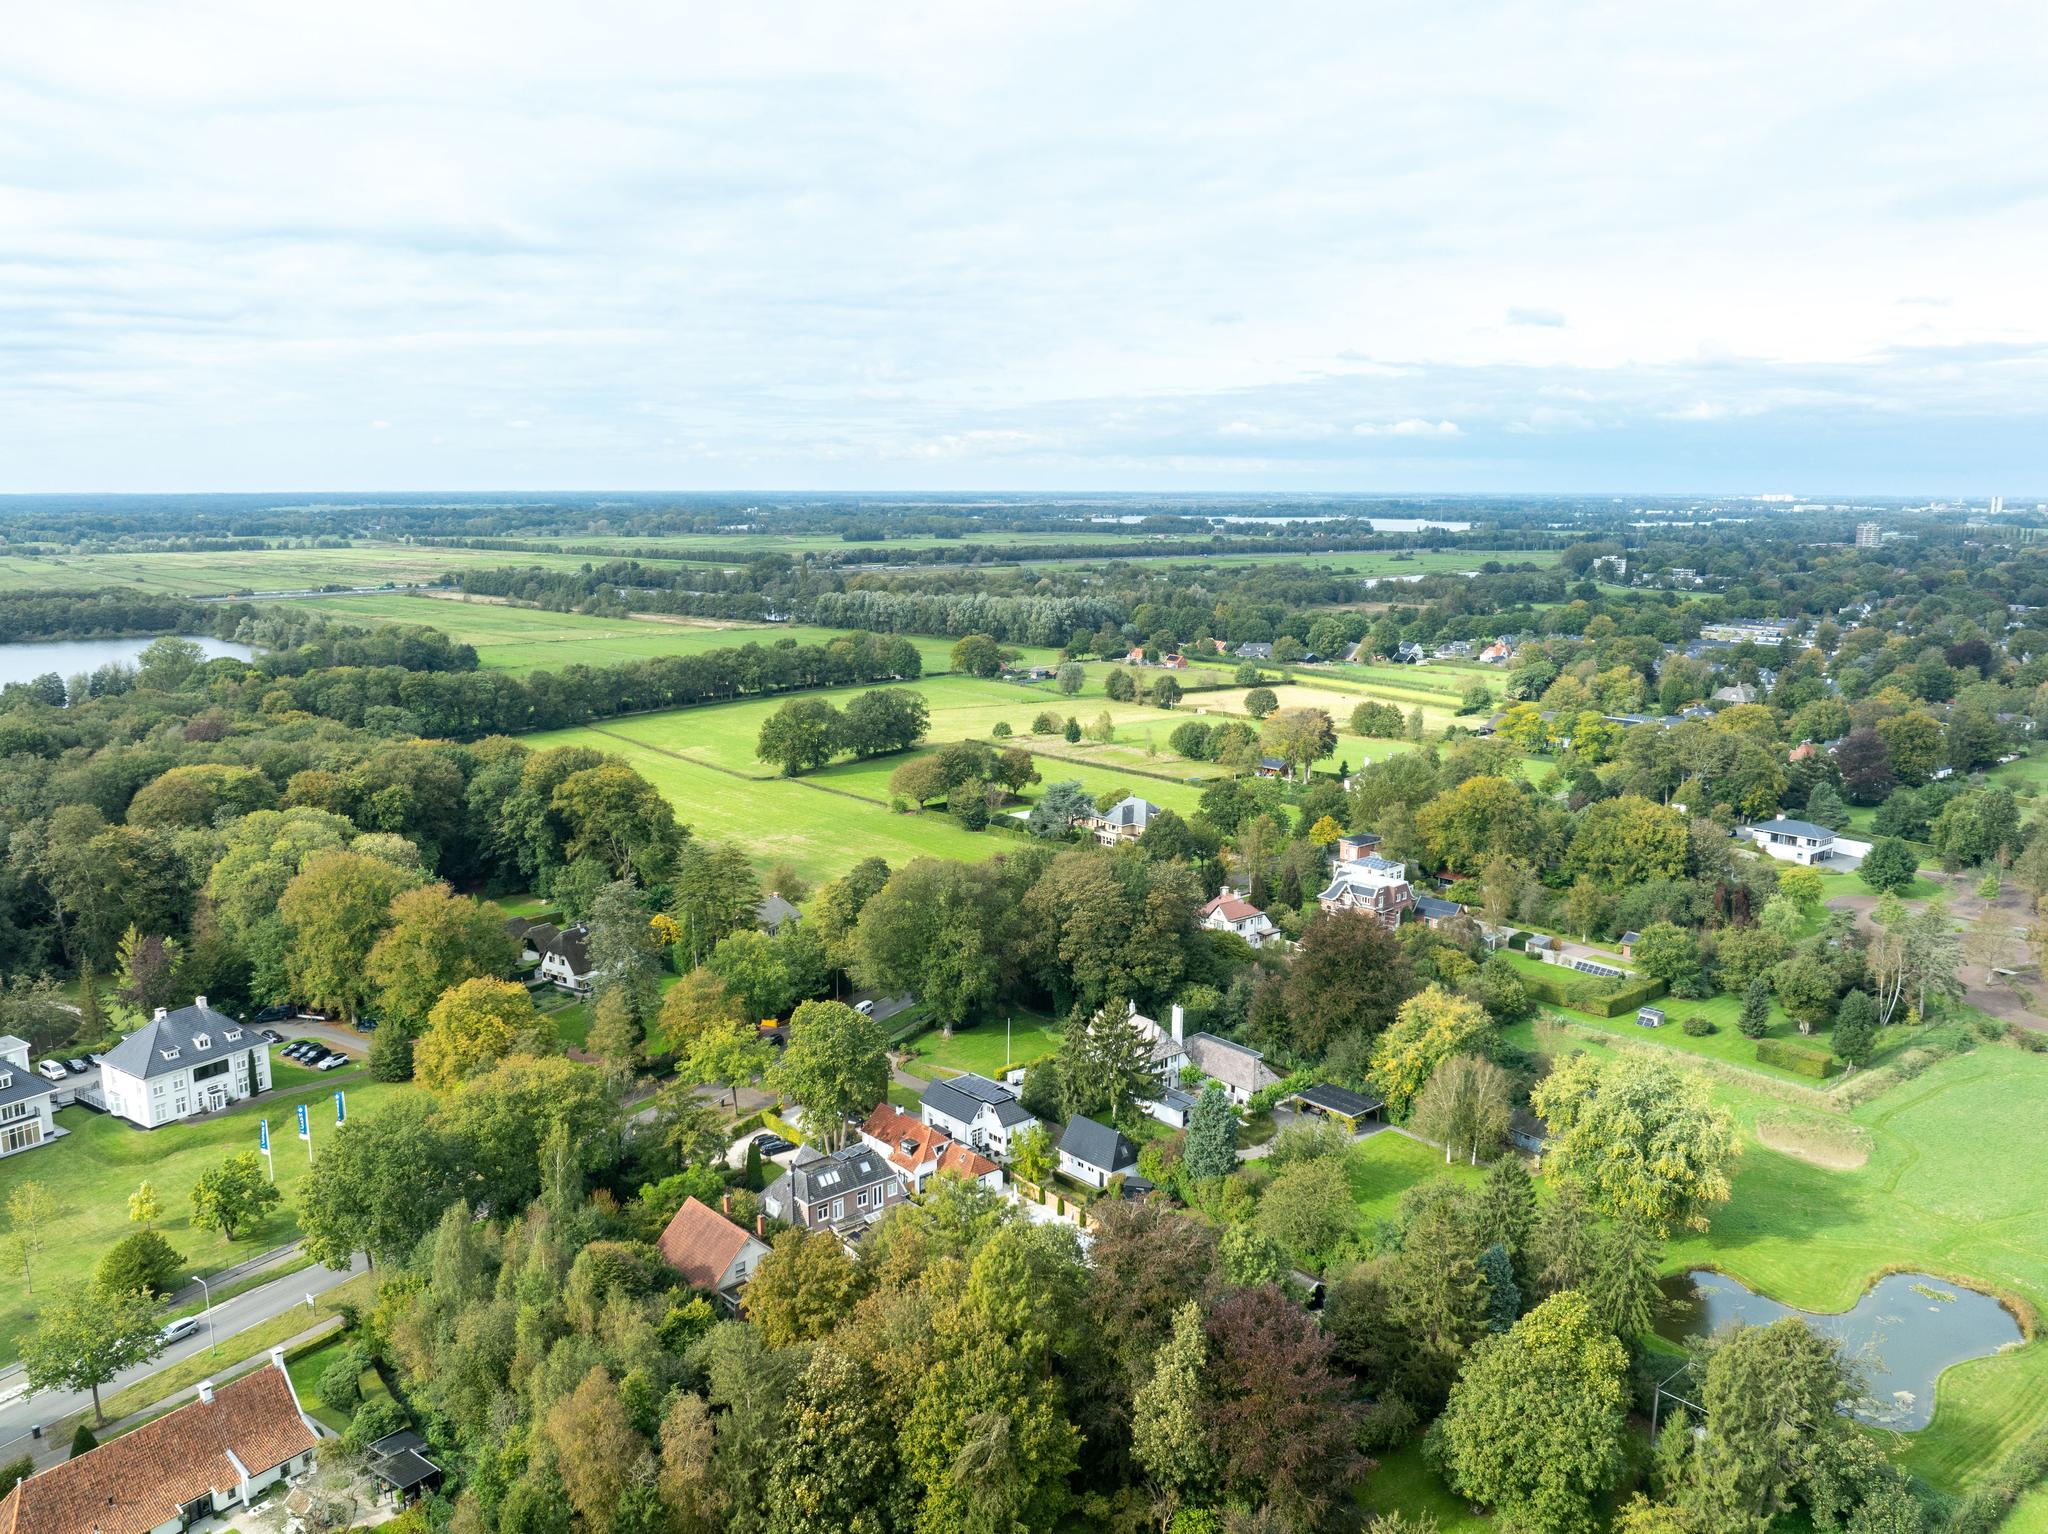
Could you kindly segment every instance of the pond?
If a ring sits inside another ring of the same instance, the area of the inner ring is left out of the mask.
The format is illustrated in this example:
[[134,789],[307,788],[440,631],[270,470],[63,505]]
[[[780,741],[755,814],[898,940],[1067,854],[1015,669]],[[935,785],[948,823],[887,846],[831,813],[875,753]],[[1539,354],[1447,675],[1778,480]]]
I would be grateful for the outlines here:
[[1862,1367],[1872,1397],[1855,1415],[1862,1421],[1906,1431],[1924,1429],[1934,1414],[1936,1380],[1946,1368],[2021,1343],[2025,1337],[2014,1315],[1996,1297],[1922,1273],[1892,1273],[1878,1280],[1849,1312],[1820,1314],[1795,1310],[1713,1270],[1697,1270],[1664,1280],[1667,1309],[1658,1334],[1674,1341],[1710,1335],[1733,1322],[1765,1325],[1785,1316],[1798,1316],[1823,1335],[1838,1339],[1846,1355]]
[[[138,656],[154,641],[155,637],[0,643],[0,684],[28,681],[51,672],[68,681],[74,674],[89,673],[112,661],[132,665]],[[203,636],[185,636],[201,647],[207,659],[229,656],[247,660],[257,653],[250,645]]]

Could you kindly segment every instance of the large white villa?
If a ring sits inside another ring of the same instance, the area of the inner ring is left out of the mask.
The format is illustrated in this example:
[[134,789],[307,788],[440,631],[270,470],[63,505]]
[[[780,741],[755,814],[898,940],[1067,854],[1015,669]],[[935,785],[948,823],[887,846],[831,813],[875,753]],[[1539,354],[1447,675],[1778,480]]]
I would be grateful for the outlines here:
[[173,1010],[158,1008],[153,1018],[106,1053],[100,1067],[102,1094],[106,1111],[146,1128],[221,1109],[271,1088],[269,1055],[261,1034],[210,1007],[205,996],[198,996],[190,1006]]

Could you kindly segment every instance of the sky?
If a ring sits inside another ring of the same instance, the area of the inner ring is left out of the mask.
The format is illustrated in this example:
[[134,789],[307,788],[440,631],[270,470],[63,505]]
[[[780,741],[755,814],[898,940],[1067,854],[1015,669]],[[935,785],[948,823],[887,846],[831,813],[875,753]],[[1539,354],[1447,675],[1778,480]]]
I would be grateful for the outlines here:
[[16,8],[0,56],[0,491],[547,489],[1093,489],[1851,493],[2027,497],[2048,491],[2048,32],[2037,1],[1708,3],[992,4],[571,4],[67,3]]

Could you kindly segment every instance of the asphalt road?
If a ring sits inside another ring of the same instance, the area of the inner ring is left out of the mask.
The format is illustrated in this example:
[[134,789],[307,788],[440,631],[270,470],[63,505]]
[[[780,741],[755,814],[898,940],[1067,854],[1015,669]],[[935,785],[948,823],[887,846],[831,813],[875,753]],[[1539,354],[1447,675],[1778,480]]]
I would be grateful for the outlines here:
[[[193,1335],[169,1347],[155,1361],[126,1371],[101,1388],[102,1400],[160,1369],[207,1352],[214,1337],[225,1340],[237,1333],[298,1308],[312,1319],[307,1307],[307,1294],[319,1295],[367,1269],[360,1257],[348,1273],[317,1266],[297,1271],[222,1301],[211,1312],[211,1337],[205,1324]],[[18,1372],[0,1379],[0,1462],[10,1461],[33,1446],[32,1429],[56,1423],[91,1407],[91,1392],[46,1391],[30,1395],[22,1393],[23,1379]],[[237,1361],[248,1349],[227,1349],[220,1360],[224,1367]]]

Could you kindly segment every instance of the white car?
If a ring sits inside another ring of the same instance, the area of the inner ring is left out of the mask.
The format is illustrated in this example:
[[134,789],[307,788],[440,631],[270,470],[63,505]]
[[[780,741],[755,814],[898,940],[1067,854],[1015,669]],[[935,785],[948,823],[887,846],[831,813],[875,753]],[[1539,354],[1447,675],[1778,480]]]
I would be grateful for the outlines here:
[[165,1344],[174,1343],[194,1334],[202,1325],[202,1318],[197,1316],[185,1316],[172,1321],[162,1329],[161,1336]]
[[47,1080],[60,1083],[68,1080],[68,1075],[64,1066],[56,1060],[46,1059],[36,1065],[37,1072]]

